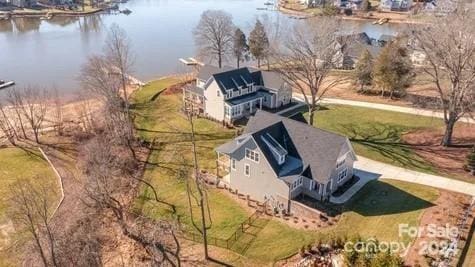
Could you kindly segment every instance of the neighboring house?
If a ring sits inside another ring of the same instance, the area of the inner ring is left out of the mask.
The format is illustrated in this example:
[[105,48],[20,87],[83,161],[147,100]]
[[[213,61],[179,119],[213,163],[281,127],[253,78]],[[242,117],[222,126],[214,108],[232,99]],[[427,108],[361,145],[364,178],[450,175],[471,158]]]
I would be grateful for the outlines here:
[[376,57],[380,54],[381,47],[373,45],[373,40],[364,32],[359,33],[341,36],[339,39],[342,45],[341,48],[341,53],[339,56],[340,60],[338,65],[337,63],[337,68],[346,69],[351,69],[355,68],[357,62],[360,57],[364,51],[368,51],[374,59]]
[[380,3],[379,7],[381,10],[388,11],[408,11],[411,9],[413,2],[412,0],[381,0]]
[[329,199],[330,195],[353,176],[353,166],[356,156],[348,138],[331,132],[313,127],[305,123],[264,111],[258,111],[250,120],[242,135],[216,149],[218,156],[218,171],[223,170],[227,173],[222,179],[229,187],[258,201],[272,200],[274,207],[290,210],[291,201],[302,194],[319,201],[325,201]]
[[183,92],[184,110],[197,113],[217,121],[233,124],[237,120],[251,115],[259,109],[266,108],[272,110],[286,105],[290,103],[292,98],[292,93],[291,88],[277,73],[249,68],[232,69],[227,67],[221,69],[208,65],[202,67],[197,76],[195,84],[184,88]]

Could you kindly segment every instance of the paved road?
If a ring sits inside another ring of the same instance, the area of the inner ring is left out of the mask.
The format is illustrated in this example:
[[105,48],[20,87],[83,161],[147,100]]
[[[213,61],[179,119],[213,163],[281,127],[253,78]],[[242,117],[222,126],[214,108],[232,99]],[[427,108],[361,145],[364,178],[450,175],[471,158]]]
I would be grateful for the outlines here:
[[[441,112],[425,109],[392,105],[376,103],[367,102],[350,100],[339,99],[333,98],[326,98],[322,100],[322,103],[331,104],[348,105],[360,107],[370,108],[382,110],[398,112],[417,115],[424,116],[439,118],[444,118],[443,112]],[[475,119],[466,117],[460,119],[460,121],[471,124],[475,124]],[[303,94],[293,92],[294,98],[304,102]]]

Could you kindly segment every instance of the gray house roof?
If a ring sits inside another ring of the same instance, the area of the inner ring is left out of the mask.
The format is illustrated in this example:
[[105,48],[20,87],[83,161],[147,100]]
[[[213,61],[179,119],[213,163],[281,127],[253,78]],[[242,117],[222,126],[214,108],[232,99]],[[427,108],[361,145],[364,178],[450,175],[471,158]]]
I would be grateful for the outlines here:
[[[348,141],[347,137],[314,127],[299,121],[294,120],[260,110],[249,121],[244,133],[245,136],[251,135],[254,140],[275,172],[279,177],[290,176],[305,173],[307,177],[311,178],[321,183],[327,183],[335,166],[344,146]],[[288,152],[289,161],[280,166],[263,140],[262,136],[266,136],[268,134],[285,147]],[[226,153],[231,145],[234,150],[241,145],[235,141],[231,142],[217,148],[218,152]]]
[[250,87],[247,85],[254,82],[252,78],[251,74],[247,68],[240,68],[224,72],[216,73],[212,75],[214,79],[217,83],[223,94],[228,90],[238,90],[239,87],[244,88]]
[[278,73],[269,71],[263,71],[250,67],[245,67],[237,69],[227,66],[220,68],[210,65],[204,65],[199,72],[197,78],[203,81],[208,81],[209,78],[213,77],[224,94],[226,90],[238,90],[238,87],[247,88],[248,84],[261,85],[268,89],[279,90],[283,87],[284,81]]

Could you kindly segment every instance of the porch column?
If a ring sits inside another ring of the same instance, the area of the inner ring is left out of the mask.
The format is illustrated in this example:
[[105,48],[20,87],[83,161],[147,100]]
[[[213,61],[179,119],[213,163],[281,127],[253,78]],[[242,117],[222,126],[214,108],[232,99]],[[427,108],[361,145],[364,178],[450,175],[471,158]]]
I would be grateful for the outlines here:
[[260,98],[260,109],[262,109],[262,98]]
[[253,101],[251,101],[249,102],[250,108],[250,112],[252,115],[253,109]]

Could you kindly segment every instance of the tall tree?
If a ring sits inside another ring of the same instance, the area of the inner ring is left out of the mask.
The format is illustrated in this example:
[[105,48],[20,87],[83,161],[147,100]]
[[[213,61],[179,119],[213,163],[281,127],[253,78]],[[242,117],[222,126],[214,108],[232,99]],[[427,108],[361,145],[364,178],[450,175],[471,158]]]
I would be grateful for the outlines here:
[[430,81],[434,84],[435,90],[438,96],[440,105],[444,112],[445,132],[441,141],[441,145],[448,146],[452,145],[452,138],[454,127],[457,121],[464,116],[469,114],[475,110],[475,12],[471,9],[465,9],[461,8],[456,12],[450,14],[443,18],[434,18],[435,22],[423,27],[415,27],[413,31],[414,40],[413,44],[416,51],[421,51],[425,56],[425,60],[426,64],[422,67],[423,72],[429,77]]
[[247,39],[245,35],[242,31],[241,29],[237,28],[234,34],[233,51],[234,55],[236,58],[237,68],[241,67],[240,66],[240,62],[246,60],[249,49],[249,47],[247,43]]
[[399,41],[393,41],[384,47],[376,59],[374,69],[374,77],[375,85],[381,89],[381,95],[384,96],[389,90],[390,98],[393,98],[395,93],[403,94],[406,88],[410,86],[413,78],[413,68],[409,58],[408,49],[404,46],[401,45]]
[[270,45],[269,44],[269,40],[265,29],[264,26],[259,19],[257,19],[253,30],[251,31],[249,39],[249,46],[251,54],[257,59],[258,63],[258,67],[260,68],[260,66],[261,60],[266,58],[268,54]]
[[130,74],[132,70],[133,64],[132,52],[131,47],[131,43],[125,31],[116,24],[114,24],[110,27],[105,44],[105,57],[113,69],[109,71],[119,74],[120,80],[120,84],[122,91],[122,96],[124,100],[126,114],[129,115],[129,104],[127,88]]
[[294,29],[285,35],[287,39],[282,41],[283,45],[275,54],[276,62],[276,69],[287,83],[293,88],[298,90],[302,95],[307,106],[309,115],[308,123],[313,126],[314,116],[315,112],[319,109],[319,102],[324,96],[326,92],[337,85],[347,81],[345,77],[330,75],[332,70],[341,63],[341,57],[342,49],[346,46],[339,36],[341,22],[333,18],[322,18],[317,21],[303,25],[299,24],[294,25]]
[[360,86],[360,91],[363,91],[365,86],[368,86],[372,84],[373,78],[373,58],[371,55],[368,50],[364,50],[359,59],[355,67],[355,74],[357,82]]
[[213,59],[217,59],[219,68],[221,69],[224,58],[231,52],[233,45],[233,35],[235,26],[232,21],[232,16],[224,11],[220,10],[208,10],[203,12],[198,25],[194,28],[193,33],[196,44],[199,50],[200,55]]

